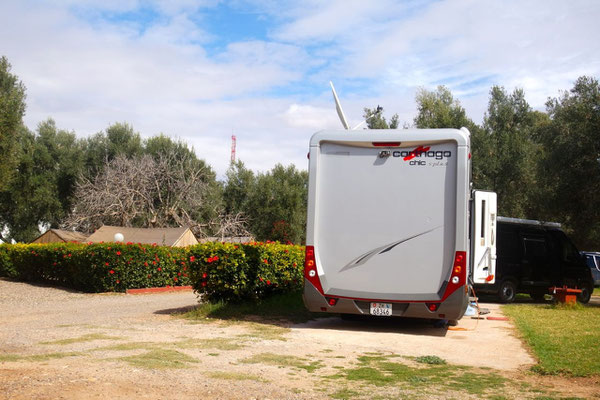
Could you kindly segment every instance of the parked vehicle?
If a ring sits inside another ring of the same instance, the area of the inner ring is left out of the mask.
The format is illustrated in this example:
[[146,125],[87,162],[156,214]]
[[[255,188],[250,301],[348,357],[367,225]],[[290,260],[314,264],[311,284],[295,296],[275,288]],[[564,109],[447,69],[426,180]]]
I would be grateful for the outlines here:
[[542,300],[545,294],[549,294],[549,288],[566,286],[581,289],[582,293],[578,296],[578,300],[583,303],[587,303],[593,291],[593,282],[589,267],[579,252],[557,223],[550,223],[537,221],[497,217],[497,256],[495,268],[496,275],[494,284],[487,284],[475,283],[474,287],[477,293],[490,293],[497,294],[502,302],[513,302],[517,293],[528,293],[534,300]]
[[585,257],[587,264],[591,271],[594,282],[594,287],[600,287],[600,252],[586,252],[584,251],[580,253]]
[[425,129],[349,131],[324,131],[313,135],[310,142],[307,237],[306,248],[304,302],[309,310],[351,314],[362,314],[456,320],[462,317],[468,304],[468,276],[470,244],[469,234],[470,172],[469,130],[464,129]]

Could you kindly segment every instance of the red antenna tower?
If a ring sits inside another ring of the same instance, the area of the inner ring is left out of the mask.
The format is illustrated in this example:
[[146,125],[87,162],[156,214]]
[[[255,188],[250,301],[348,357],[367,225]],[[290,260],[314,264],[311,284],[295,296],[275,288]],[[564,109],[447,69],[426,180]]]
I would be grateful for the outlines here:
[[231,143],[231,164],[235,163],[236,155],[236,137],[237,136],[233,135],[231,137],[232,142]]

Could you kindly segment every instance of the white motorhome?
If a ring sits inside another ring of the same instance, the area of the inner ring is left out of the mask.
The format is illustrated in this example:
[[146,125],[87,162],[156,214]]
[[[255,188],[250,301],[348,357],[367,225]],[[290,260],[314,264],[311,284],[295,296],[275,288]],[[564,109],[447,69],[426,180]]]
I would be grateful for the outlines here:
[[[486,193],[474,203],[470,186],[470,141],[468,129],[432,129],[323,131],[315,134],[310,140],[308,210],[305,273],[304,301],[309,311],[457,320],[463,316],[469,301],[468,284],[471,276],[478,281],[493,283],[495,250],[491,248],[493,239],[480,239],[479,234],[488,237],[494,229],[495,193]],[[484,221],[471,223],[470,213]]]

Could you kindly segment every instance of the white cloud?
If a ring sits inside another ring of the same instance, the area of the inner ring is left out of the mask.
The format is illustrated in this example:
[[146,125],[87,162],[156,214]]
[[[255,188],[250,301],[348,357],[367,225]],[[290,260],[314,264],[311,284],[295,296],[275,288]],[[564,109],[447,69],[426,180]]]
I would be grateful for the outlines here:
[[[263,20],[271,36],[221,44],[222,36],[204,25],[206,14],[218,1],[143,2],[131,0],[101,2],[72,0],[56,4],[48,2],[0,2],[0,14],[5,17],[0,25],[0,48],[28,89],[26,124],[31,127],[49,116],[55,119],[59,127],[84,135],[98,132],[114,122],[127,121],[146,137],[162,132],[187,140],[222,176],[228,165],[231,133],[238,136],[238,156],[252,169],[268,170],[277,162],[305,167],[308,139],[315,130],[340,127],[327,82],[333,79],[351,125],[360,123],[364,107],[384,106],[388,116],[398,111],[401,121],[411,123],[415,112],[414,95],[417,86],[431,88],[444,83],[459,98],[473,120],[482,121],[491,84],[523,88],[531,105],[541,110],[547,97],[569,89],[578,75],[600,75],[599,3],[594,1],[482,1],[468,0],[442,1],[310,1],[282,3],[265,0],[250,0],[253,12],[265,13]],[[103,17],[124,12],[134,14],[142,7],[154,10],[153,22]]]

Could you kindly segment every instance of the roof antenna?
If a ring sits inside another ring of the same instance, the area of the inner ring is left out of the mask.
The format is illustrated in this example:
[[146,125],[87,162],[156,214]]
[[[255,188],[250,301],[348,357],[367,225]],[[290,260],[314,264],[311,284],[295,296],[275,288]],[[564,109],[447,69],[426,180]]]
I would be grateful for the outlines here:
[[[341,105],[333,84],[330,80],[330,84],[332,91],[332,92],[336,106],[336,110],[341,122],[343,126],[346,130],[355,130],[365,123],[366,123],[366,121],[362,121],[357,125],[355,127],[351,128],[346,118]],[[379,111],[379,105],[378,107],[378,113]]]

